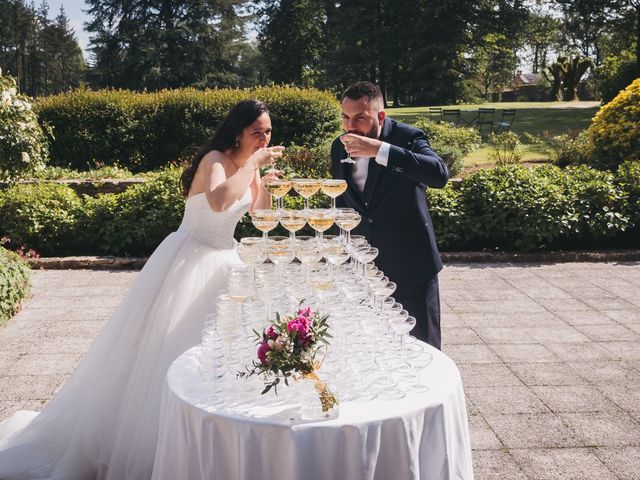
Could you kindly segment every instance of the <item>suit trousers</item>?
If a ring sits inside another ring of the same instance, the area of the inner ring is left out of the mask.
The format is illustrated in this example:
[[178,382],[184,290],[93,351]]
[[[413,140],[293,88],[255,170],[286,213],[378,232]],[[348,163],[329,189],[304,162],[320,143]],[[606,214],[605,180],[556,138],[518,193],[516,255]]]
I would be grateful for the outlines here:
[[410,314],[416,318],[416,327],[410,332],[414,337],[431,345],[438,349],[441,349],[440,306],[439,283],[437,273],[435,276],[424,283],[410,285],[398,283],[397,288],[393,296]]

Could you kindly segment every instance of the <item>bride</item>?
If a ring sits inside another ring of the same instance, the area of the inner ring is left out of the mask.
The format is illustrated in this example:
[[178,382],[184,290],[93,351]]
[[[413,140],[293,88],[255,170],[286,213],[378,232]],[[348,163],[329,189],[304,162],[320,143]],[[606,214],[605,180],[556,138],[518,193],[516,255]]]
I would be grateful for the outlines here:
[[[248,209],[270,207],[270,196],[262,185],[259,168],[271,165],[282,155],[283,147],[268,147],[272,131],[270,118],[266,106],[257,100],[246,100],[237,104],[222,122],[214,136],[197,154],[182,176],[183,191],[187,197],[183,220],[178,230],[167,237],[149,259],[119,306],[71,377],[40,413],[20,411],[0,424],[0,480],[35,479],[85,480],[89,479],[134,480],[150,478],[155,454],[162,387],[166,372],[172,361],[199,341],[203,317],[212,310],[216,293],[225,286],[225,265],[239,262],[233,237],[236,224]],[[280,172],[271,170],[266,177],[275,178]]]

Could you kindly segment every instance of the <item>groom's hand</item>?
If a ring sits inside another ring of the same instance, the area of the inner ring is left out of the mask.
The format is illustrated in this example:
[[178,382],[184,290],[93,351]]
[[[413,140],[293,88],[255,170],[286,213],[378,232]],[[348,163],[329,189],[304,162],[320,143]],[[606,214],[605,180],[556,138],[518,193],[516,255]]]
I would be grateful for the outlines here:
[[359,135],[353,134],[345,134],[340,137],[341,142],[342,142],[347,153],[352,157],[376,157],[382,143],[380,140]]

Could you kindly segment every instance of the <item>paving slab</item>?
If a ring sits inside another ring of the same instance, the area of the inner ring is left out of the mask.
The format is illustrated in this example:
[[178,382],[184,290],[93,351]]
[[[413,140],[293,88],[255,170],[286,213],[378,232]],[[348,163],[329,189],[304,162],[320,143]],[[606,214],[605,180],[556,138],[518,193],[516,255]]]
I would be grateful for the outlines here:
[[[476,480],[640,480],[640,262],[590,263],[457,263],[446,266],[440,277],[442,304],[443,351],[457,362],[465,385]],[[0,332],[0,421],[20,409],[41,409],[77,365],[114,310],[138,272],[123,270],[36,270],[33,276],[32,296]]]

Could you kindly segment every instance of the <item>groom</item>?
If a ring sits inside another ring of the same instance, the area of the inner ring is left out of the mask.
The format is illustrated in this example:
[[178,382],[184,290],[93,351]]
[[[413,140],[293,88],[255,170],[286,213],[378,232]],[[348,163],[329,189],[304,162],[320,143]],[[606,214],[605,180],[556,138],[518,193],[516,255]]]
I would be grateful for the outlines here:
[[[413,335],[439,349],[441,344],[438,272],[443,269],[425,197],[425,187],[442,188],[449,179],[447,164],[432,150],[424,132],[411,126],[397,122],[386,116],[381,92],[377,86],[369,82],[356,82],[342,94],[342,126],[346,133],[333,142],[331,150],[333,178],[347,179],[348,189],[338,200],[338,206],[355,208],[362,216],[362,222],[353,233],[364,235],[371,245],[380,249],[375,263],[398,286],[394,296],[417,321]],[[356,161],[352,164],[340,161],[348,155]]]

